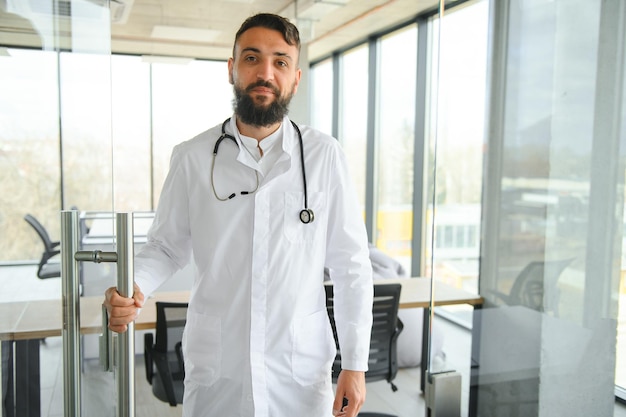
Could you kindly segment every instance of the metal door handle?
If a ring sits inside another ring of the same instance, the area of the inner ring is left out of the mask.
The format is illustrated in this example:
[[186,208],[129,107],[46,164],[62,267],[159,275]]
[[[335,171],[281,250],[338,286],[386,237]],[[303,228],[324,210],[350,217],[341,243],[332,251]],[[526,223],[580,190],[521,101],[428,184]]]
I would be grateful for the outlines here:
[[[63,310],[64,375],[65,417],[81,416],[80,395],[80,325],[78,267],[78,261],[105,262],[117,262],[117,291],[124,297],[133,297],[134,284],[133,213],[116,213],[116,252],[88,251],[77,251],[79,223],[77,211],[63,211],[61,215],[61,224],[63,232],[61,247],[62,257]],[[134,336],[134,322],[129,323],[127,331],[118,335],[115,350],[112,333],[108,328],[108,313],[103,305],[102,310],[102,334],[100,340],[100,362],[104,370],[117,370],[117,417],[135,417],[135,396],[134,355],[135,351]]]

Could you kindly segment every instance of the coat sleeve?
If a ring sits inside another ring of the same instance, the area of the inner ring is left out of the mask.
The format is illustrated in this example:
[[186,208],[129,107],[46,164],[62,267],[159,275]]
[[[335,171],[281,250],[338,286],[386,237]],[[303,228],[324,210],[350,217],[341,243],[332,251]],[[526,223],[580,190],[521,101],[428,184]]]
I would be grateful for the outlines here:
[[180,144],[174,148],[170,162],[170,168],[161,193],[154,221],[148,232],[146,244],[138,252],[135,257],[135,281],[146,297],[152,293],[178,270],[182,268],[189,262],[191,251],[191,240],[190,235],[187,185],[185,167],[183,163],[184,155],[182,151],[184,145]]
[[331,183],[328,201],[329,217],[327,240],[326,267],[334,287],[334,310],[342,361],[342,369],[364,371],[368,370],[368,362],[372,320],[373,285],[372,276],[372,268],[369,256],[367,233],[354,188],[349,177],[346,160],[342,151],[337,145],[332,166]]

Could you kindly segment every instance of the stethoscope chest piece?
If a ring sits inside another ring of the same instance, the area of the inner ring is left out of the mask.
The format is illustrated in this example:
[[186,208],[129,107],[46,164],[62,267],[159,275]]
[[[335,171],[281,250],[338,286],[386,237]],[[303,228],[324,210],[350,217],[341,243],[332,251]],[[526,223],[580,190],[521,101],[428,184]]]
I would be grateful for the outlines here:
[[304,224],[308,224],[314,221],[314,214],[312,210],[307,208],[306,208],[300,211],[300,219]]

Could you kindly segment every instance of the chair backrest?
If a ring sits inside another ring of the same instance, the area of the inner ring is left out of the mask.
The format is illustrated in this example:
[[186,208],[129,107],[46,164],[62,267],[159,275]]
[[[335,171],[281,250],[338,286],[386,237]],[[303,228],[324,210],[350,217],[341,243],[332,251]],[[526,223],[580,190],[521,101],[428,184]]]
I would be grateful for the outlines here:
[[[402,323],[398,318],[398,312],[401,289],[401,284],[374,284],[373,321],[370,346],[369,369],[365,374],[367,382],[387,380],[395,392],[396,388],[392,382],[398,371],[396,341],[403,327]],[[333,366],[333,380],[336,380],[341,369],[341,355],[334,317],[334,298],[332,285],[325,285],[327,310],[335,338],[337,353]]]
[[156,331],[155,350],[162,352],[173,352],[177,344],[182,341],[182,335],[186,322],[186,318],[188,303],[162,302],[156,302],[157,318]]
[[54,256],[60,253],[59,247],[60,242],[51,240],[47,231],[39,221],[35,217],[30,214],[25,214],[24,219],[37,233],[44,245],[44,250],[42,253],[38,268],[37,276],[41,279],[61,277],[60,264],[49,264],[48,261]]
[[182,403],[184,391],[184,360],[181,345],[183,332],[186,322],[188,303],[156,302],[157,321],[156,326],[156,334],[154,344],[151,332],[146,334],[144,340],[144,348],[147,381],[152,385],[153,394],[162,401],[167,402],[172,406]]
[[26,214],[23,219],[32,226],[35,230],[41,239],[44,244],[45,250],[51,252],[49,251],[54,251],[54,247],[58,245],[58,243],[51,240],[47,231],[39,221],[35,217],[30,214]]
[[572,262],[573,258],[568,259],[545,261],[534,261],[526,265],[515,280],[509,294],[508,305],[521,305],[539,311],[549,310],[555,306],[546,306],[544,298],[544,288],[554,288],[560,275],[567,266]]

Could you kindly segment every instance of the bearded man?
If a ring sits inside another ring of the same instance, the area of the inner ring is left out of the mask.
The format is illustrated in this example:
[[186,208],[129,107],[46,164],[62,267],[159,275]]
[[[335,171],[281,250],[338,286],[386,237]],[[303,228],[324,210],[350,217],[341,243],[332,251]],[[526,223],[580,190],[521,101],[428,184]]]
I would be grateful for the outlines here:
[[[232,57],[228,62],[229,79],[235,90],[234,115],[221,124],[174,148],[170,166],[147,243],[135,256],[135,292],[132,298],[122,298],[113,287],[107,290],[105,299],[111,329],[122,333],[137,314],[145,298],[179,269],[192,261],[195,273],[182,344],[185,370],[183,417],[293,417],[356,416],[364,401],[372,315],[373,284],[367,236],[343,151],[334,138],[306,126],[298,126],[287,117],[289,103],[301,80],[299,64],[300,42],[297,28],[286,19],[272,14],[258,14],[247,19],[236,34]],[[335,319],[342,356],[342,369],[333,394],[331,366],[337,350],[325,306],[324,267],[334,284]]]

